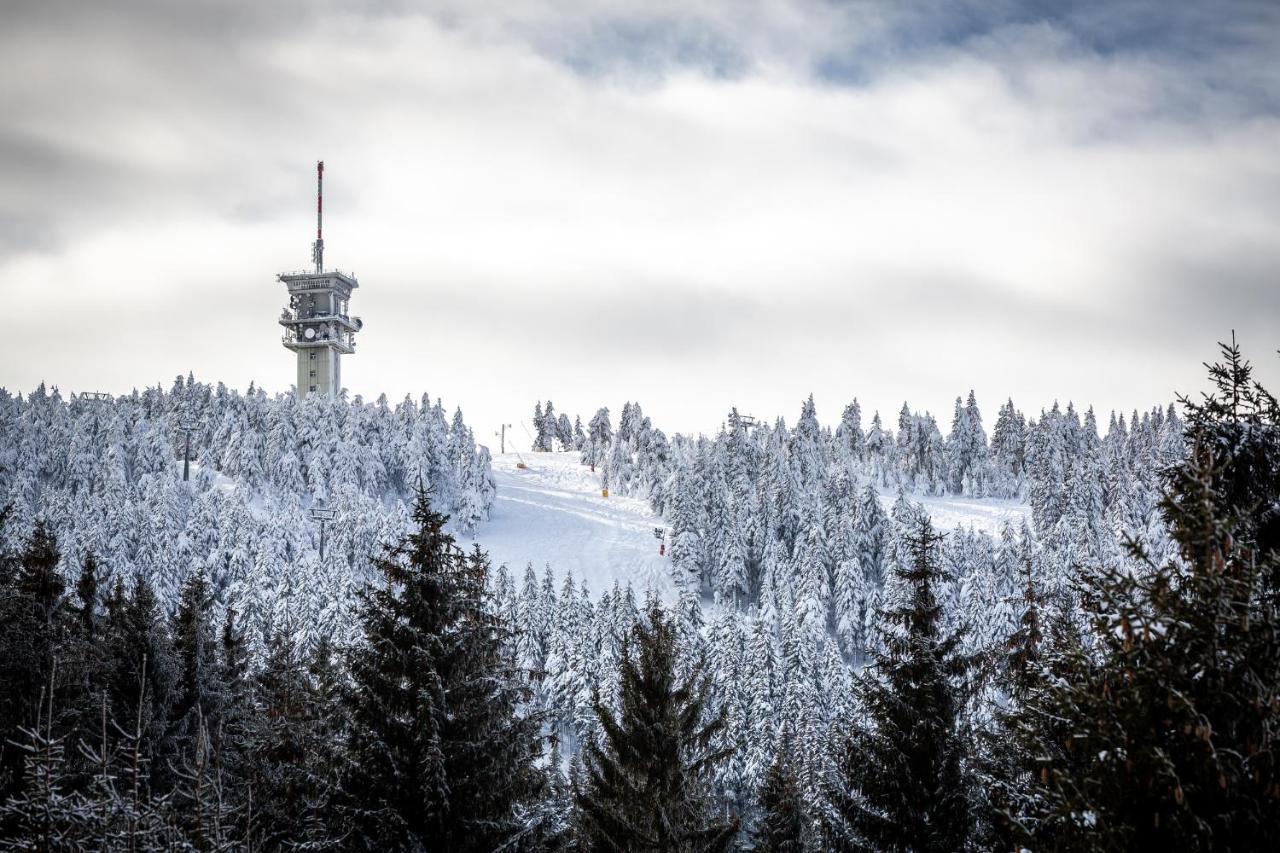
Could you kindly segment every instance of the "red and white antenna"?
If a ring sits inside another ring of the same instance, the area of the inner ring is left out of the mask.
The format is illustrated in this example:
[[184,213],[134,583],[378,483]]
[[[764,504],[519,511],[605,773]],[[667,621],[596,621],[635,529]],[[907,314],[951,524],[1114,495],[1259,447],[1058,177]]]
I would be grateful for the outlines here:
[[313,259],[317,273],[323,272],[323,253],[324,245],[322,235],[322,223],[323,179],[324,165],[323,161],[317,161],[317,226],[316,239],[313,245]]

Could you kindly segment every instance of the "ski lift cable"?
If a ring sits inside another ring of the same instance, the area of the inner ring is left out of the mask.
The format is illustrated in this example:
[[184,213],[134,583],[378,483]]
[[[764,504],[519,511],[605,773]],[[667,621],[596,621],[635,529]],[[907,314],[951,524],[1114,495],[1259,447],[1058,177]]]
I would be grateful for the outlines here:
[[[532,447],[534,442],[533,437],[524,421],[521,420],[519,423],[529,438],[531,447]],[[518,450],[513,445],[513,451],[517,457],[520,467],[527,467],[527,466],[522,456],[520,455]]]

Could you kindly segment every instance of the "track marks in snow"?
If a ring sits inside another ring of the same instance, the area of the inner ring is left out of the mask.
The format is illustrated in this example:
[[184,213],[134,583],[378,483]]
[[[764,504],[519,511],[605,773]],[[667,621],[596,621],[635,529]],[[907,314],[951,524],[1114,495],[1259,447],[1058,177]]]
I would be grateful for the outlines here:
[[[546,565],[551,565],[558,591],[566,573],[571,571],[578,585],[585,579],[594,598],[614,583],[631,584],[638,594],[651,587],[667,602],[675,598],[668,557],[659,556],[653,529],[662,524],[642,499],[617,496],[602,498],[598,476],[580,464],[578,452],[564,453],[496,454],[493,469],[498,491],[490,520],[477,530],[474,539],[491,554],[494,565],[506,564],[519,585],[526,563],[532,562],[540,578]],[[958,526],[971,527],[998,537],[1006,519],[1016,526],[1030,513],[1027,505],[1009,501],[908,495],[909,499],[923,503],[939,530],[948,531]],[[886,510],[890,510],[897,495],[881,493]],[[515,467],[523,459],[528,468]]]
[[496,454],[492,465],[498,492],[490,520],[477,529],[474,539],[489,552],[495,565],[505,563],[519,585],[526,563],[532,562],[540,577],[545,565],[550,565],[557,580],[557,593],[566,573],[571,571],[578,585],[585,579],[593,597],[617,582],[631,585],[638,595],[650,587],[665,601],[674,601],[675,593],[671,578],[669,558],[660,556],[653,529],[662,524],[643,501],[625,497],[602,498],[597,476],[580,464],[578,452],[523,454],[527,469],[517,469],[517,454]]

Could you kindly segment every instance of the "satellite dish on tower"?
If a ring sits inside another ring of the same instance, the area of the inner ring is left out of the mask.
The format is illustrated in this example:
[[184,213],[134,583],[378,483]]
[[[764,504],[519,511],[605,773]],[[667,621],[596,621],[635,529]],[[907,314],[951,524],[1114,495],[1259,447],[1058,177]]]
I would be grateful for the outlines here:
[[310,340],[310,339],[314,339],[315,335],[315,328],[307,328],[304,333],[306,338]]

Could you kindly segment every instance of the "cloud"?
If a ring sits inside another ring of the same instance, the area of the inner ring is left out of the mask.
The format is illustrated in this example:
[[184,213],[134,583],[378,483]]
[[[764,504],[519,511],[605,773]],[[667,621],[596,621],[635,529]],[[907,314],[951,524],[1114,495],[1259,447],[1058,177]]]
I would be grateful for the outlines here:
[[273,273],[306,263],[312,224],[312,158],[326,159],[327,258],[362,277],[353,307],[369,324],[343,374],[354,392],[431,390],[494,422],[541,396],[580,411],[638,396],[663,424],[710,429],[734,403],[766,416],[791,409],[811,389],[832,417],[853,394],[888,412],[903,400],[941,412],[972,385],[989,405],[1009,395],[1033,411],[1056,397],[1125,408],[1159,402],[1199,380],[1199,363],[1234,326],[1259,354],[1276,347],[1280,261],[1280,122],[1273,95],[1276,15],[1261,3],[1194,12],[1139,3],[1085,4],[1028,14],[1026,4],[647,3],[564,3],[170,4],[18,4],[0,35],[0,296],[20,320],[0,383],[24,389],[43,378],[72,387],[123,388],[185,372],[284,390],[293,374],[273,321],[283,298]]

